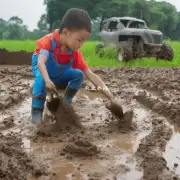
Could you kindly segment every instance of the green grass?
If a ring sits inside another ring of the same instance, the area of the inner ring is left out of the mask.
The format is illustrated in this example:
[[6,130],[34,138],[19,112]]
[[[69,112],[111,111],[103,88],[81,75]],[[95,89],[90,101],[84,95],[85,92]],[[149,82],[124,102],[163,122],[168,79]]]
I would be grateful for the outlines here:
[[29,41],[19,41],[7,40],[4,40],[0,41],[0,48],[4,48],[8,50],[9,51],[18,51],[22,50],[30,52],[33,52],[36,46],[35,41],[27,40]]
[[[166,42],[173,47],[175,56],[173,61],[171,62],[166,61],[162,60],[157,62],[155,58],[146,58],[138,59],[130,63],[121,63],[117,62],[114,56],[115,52],[113,52],[113,50],[106,52],[106,56],[102,58],[98,57],[95,53],[95,47],[98,42],[86,42],[84,46],[81,49],[83,53],[85,59],[89,66],[100,66],[104,67],[117,66],[125,66],[148,67],[175,67],[180,65],[180,55],[179,51],[180,47],[180,42],[170,41]],[[36,41],[20,41],[2,40],[4,41],[0,41],[0,48],[4,48],[10,51],[16,51],[25,50],[23,51],[33,52],[36,47],[35,42]]]

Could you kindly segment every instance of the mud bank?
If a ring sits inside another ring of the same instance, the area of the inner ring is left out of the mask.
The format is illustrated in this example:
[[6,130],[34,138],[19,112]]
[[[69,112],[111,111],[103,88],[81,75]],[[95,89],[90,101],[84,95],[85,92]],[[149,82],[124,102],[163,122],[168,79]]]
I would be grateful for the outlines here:
[[167,102],[160,101],[159,99],[155,99],[147,95],[146,92],[141,92],[136,96],[134,96],[134,98],[148,108],[152,109],[154,112],[158,113],[163,116],[167,118],[168,118],[169,122],[179,127],[180,127],[180,123],[179,119],[180,115],[180,105],[179,103]]
[[10,52],[5,49],[0,49],[0,64],[9,65],[31,65],[32,54],[34,53],[31,52],[22,51],[16,52]]
[[39,159],[38,159],[31,155],[27,155],[27,153],[23,150],[22,146],[22,142],[21,139],[18,134],[10,133],[12,134],[8,134],[5,136],[2,134],[0,134],[0,179],[5,180],[19,179],[20,180],[26,180],[29,175],[34,178],[37,179],[47,179],[51,180],[54,176],[50,173],[47,171],[49,171],[47,167],[41,163],[39,163],[43,161]]
[[151,180],[155,179],[162,180],[180,179],[174,173],[169,171],[166,160],[162,157],[162,153],[163,151],[164,153],[167,142],[171,139],[172,135],[172,129],[166,125],[164,123],[164,118],[160,119],[154,118],[152,122],[153,128],[152,126],[152,131],[149,135],[142,139],[142,140],[137,150],[136,155],[138,158],[140,162],[140,166],[144,168],[144,173],[143,178],[146,180]]

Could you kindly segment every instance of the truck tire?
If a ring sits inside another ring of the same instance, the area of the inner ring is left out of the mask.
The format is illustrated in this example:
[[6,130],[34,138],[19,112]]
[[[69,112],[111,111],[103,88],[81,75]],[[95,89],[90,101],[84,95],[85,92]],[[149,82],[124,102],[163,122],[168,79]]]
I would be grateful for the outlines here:
[[172,47],[166,44],[163,44],[160,51],[157,56],[157,60],[165,60],[172,61],[174,57],[174,53]]
[[122,62],[129,61],[133,60],[133,56],[132,52],[129,48],[125,47],[121,47],[123,48],[119,48],[117,51],[117,61]]

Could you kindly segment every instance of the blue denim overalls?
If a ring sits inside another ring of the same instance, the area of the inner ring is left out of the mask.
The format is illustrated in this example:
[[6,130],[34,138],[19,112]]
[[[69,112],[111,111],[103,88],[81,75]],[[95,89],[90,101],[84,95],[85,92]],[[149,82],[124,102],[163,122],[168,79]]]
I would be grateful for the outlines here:
[[[54,58],[54,50],[56,46],[56,41],[53,36],[51,43],[51,49],[49,53],[49,56],[46,63],[46,68],[50,78],[54,84],[61,84],[67,86],[65,92],[64,97],[68,102],[72,102],[73,97],[82,85],[84,79],[84,75],[82,71],[78,69],[73,69],[72,66],[74,61],[73,56],[71,58],[69,63],[67,64],[58,64],[58,63]],[[39,70],[37,65],[38,63],[38,54],[34,53],[32,57],[32,70],[34,78],[35,78],[32,91],[32,121],[40,121],[42,118],[42,114],[44,109],[44,105],[46,100],[46,94],[47,92],[44,79]],[[67,54],[72,54],[72,50],[68,50]]]

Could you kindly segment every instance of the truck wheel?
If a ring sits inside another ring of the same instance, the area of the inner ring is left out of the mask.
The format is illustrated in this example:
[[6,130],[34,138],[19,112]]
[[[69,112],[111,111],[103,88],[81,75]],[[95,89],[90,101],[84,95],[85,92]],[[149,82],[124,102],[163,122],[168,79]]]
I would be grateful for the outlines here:
[[100,44],[96,45],[96,54],[100,56],[100,57],[104,56],[104,50],[103,52],[104,45],[103,44]]
[[174,53],[172,47],[166,44],[163,44],[160,51],[157,56],[157,60],[161,59],[159,60],[165,60],[172,61],[174,57]]
[[121,47],[123,48],[119,48],[117,52],[117,61],[119,61],[120,62],[133,60],[133,56],[131,50],[126,47]]

